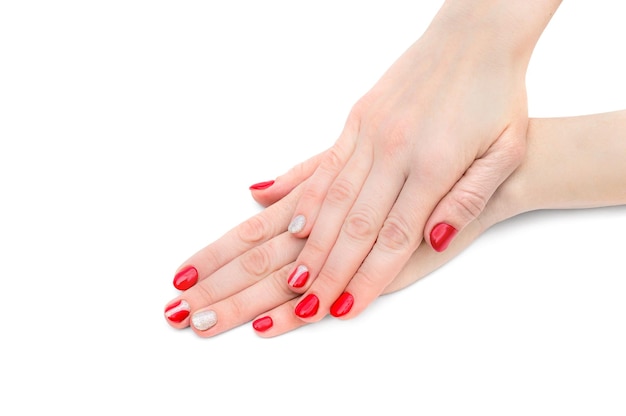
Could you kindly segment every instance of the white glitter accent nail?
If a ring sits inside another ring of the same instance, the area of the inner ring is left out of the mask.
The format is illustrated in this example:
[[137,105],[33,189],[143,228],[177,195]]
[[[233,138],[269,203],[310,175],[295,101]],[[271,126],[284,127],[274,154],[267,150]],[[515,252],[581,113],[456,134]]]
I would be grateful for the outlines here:
[[306,218],[302,215],[298,215],[292,220],[288,227],[288,231],[293,234],[298,233],[303,230],[304,227],[306,222]]
[[215,312],[211,310],[203,311],[193,314],[192,319],[192,324],[197,330],[204,331],[214,326],[217,322],[217,316]]

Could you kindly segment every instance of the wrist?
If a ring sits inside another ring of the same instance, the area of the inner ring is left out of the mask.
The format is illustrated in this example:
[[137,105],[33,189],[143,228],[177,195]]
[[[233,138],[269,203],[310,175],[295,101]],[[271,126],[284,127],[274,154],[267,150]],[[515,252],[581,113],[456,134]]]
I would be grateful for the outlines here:
[[526,67],[535,46],[541,34],[562,0],[446,0],[432,22],[427,31],[435,33],[438,38],[450,36],[457,36],[468,41],[481,45],[496,57],[511,60],[516,65]]
[[566,209],[587,208],[626,204],[626,166],[623,162],[626,151],[626,111],[575,117],[538,119],[531,119],[528,124],[527,137],[527,149],[524,160],[517,170],[501,185],[492,198],[498,208],[492,216],[489,225],[524,212],[545,209]]

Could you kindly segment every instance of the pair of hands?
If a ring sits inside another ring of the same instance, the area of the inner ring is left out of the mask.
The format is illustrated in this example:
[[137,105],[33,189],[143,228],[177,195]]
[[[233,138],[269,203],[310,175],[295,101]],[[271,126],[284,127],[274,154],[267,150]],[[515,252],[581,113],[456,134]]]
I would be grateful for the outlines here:
[[[266,337],[276,336],[305,325],[305,321],[297,317],[294,312],[298,299],[298,294],[289,289],[286,282],[297,257],[307,240],[296,238],[286,230],[294,209],[323,154],[306,162],[277,180],[275,186],[263,193],[262,205],[270,205],[264,211],[242,223],[208,246],[193,255],[178,272],[174,284],[185,291],[165,307],[165,315],[169,323],[176,328],[191,327],[201,337],[211,337],[253,320],[253,326],[259,335]],[[389,285],[385,288],[384,293],[400,290],[421,278],[451,258],[490,225],[502,219],[502,211],[495,208],[501,196],[492,198],[480,221],[476,221],[461,234],[453,247],[445,253],[436,253],[424,241]]]
[[[200,332],[213,328],[212,334],[239,324],[280,304],[271,314],[293,327],[320,320],[329,313],[337,317],[351,318],[359,314],[396,279],[423,240],[438,252],[444,251],[455,235],[480,214],[497,188],[520,164],[524,156],[528,118],[524,80],[529,54],[509,53],[478,28],[471,32],[451,29],[454,19],[439,18],[391,67],[369,92],[355,105],[337,142],[329,150],[298,166],[285,176],[250,187],[256,200],[267,206],[284,197],[260,215],[249,220],[191,258],[175,277],[175,287],[187,291],[184,298],[166,306],[166,317],[176,326],[188,326],[190,312],[211,304],[213,309],[193,314],[192,325]],[[268,330],[274,324],[263,317],[255,322],[255,328]],[[218,300],[230,299],[223,309]]]

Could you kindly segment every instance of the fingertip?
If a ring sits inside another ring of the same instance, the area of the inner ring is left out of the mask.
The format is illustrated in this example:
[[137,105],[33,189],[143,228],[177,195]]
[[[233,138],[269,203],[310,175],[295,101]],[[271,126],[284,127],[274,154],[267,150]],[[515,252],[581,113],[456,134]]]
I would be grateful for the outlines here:
[[197,270],[194,266],[188,265],[179,270],[175,275],[173,282],[174,287],[179,290],[184,291],[190,288],[195,285],[198,281],[199,276]]
[[338,318],[342,318],[350,312],[354,304],[354,296],[348,292],[343,292],[337,300],[333,304],[330,309],[330,314],[334,317]]
[[444,222],[440,222],[434,226],[430,233],[430,244],[433,249],[438,252],[444,252],[454,238],[458,233],[458,229],[449,224]]
[[301,233],[304,229],[306,225],[307,221],[305,216],[301,214],[299,214],[294,217],[288,226],[288,230],[290,234],[296,235]]
[[304,265],[297,265],[289,275],[287,279],[287,284],[290,289],[296,293],[303,293],[307,289],[306,285],[308,282],[310,274],[309,269]]
[[182,299],[177,299],[167,304],[164,310],[164,315],[168,324],[177,329],[181,329],[188,326],[188,320],[190,313],[191,309],[189,304],[186,300]]
[[253,330],[254,328],[255,332],[261,335],[269,330],[273,327],[273,320],[271,316],[266,315],[261,317],[257,319],[252,322]]
[[297,304],[294,309],[294,312],[297,317],[302,319],[306,319],[314,317],[317,313],[319,309],[320,303],[319,299],[316,295],[311,293],[306,296],[301,300]]
[[294,190],[294,186],[278,178],[278,179],[255,184],[249,187],[252,196],[255,201],[264,207],[267,207],[282,199]]
[[276,337],[306,325],[307,323],[299,320],[293,312],[294,304],[297,299],[293,299],[257,317],[251,324],[256,335],[263,338],[269,338]]
[[275,184],[275,180],[270,180],[268,181],[259,182],[249,186],[249,189],[254,200],[262,206],[266,207],[272,204],[281,198],[281,195],[276,196],[274,190],[276,189]]

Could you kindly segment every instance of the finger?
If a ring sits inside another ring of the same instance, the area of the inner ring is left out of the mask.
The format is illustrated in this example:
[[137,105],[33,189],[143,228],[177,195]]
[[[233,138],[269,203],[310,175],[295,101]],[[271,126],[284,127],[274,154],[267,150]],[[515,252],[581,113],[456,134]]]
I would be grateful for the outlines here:
[[191,316],[191,327],[195,333],[202,337],[212,337],[245,323],[262,313],[270,310],[292,299],[294,295],[285,285],[285,278],[291,265],[287,265],[278,271],[261,280],[255,284],[229,297],[194,312]]
[[208,277],[227,264],[238,256],[284,232],[290,219],[297,201],[301,193],[300,186],[277,203],[267,208],[262,212],[252,217],[229,231],[216,241],[196,253],[181,265],[174,276],[173,285],[180,290],[186,290]]
[[275,180],[260,182],[250,186],[250,190],[254,199],[261,205],[266,207],[281,199],[291,192],[295,187],[299,185],[311,176],[320,164],[326,152],[326,150],[301,163],[293,167],[286,173],[276,178]]
[[362,147],[357,149],[330,188],[319,212],[323,220],[316,223],[309,236],[306,245],[298,257],[294,271],[290,274],[287,282],[294,291],[302,293],[307,287],[309,283],[314,280],[334,246],[346,217],[354,202],[360,194],[362,186],[368,176],[374,156],[369,148]]
[[425,195],[437,195],[436,191],[421,175],[410,175],[385,221],[383,226],[372,249],[357,272],[347,285],[344,291],[331,306],[331,314],[336,317],[351,318],[357,315],[382,293],[398,274],[421,242],[424,224],[428,215],[432,210],[435,203],[421,197]]
[[349,123],[336,143],[328,150],[324,154],[317,169],[310,177],[305,185],[302,195],[295,208],[294,213],[288,227],[290,232],[299,237],[308,237],[320,209],[330,187],[351,158],[356,148],[356,131]]
[[[424,240],[412,254],[410,258],[404,265],[401,270],[392,281],[384,290],[382,294],[388,294],[402,289],[416,282],[439,268],[455,257],[472,243],[485,229],[483,216],[491,217],[493,214],[491,205],[486,208],[481,217],[468,225],[458,236],[445,253],[436,253]],[[297,318],[293,311],[299,299],[294,299],[258,316],[252,323],[253,328],[259,336],[268,338],[278,336],[306,325],[307,323]],[[347,305],[347,297],[345,296],[337,299],[332,309],[339,311]],[[490,219],[486,221],[489,226],[496,222]]]
[[[204,280],[189,289],[165,306],[165,317],[170,324],[178,329],[188,326],[189,322],[188,318],[194,311],[227,298],[251,286],[280,269],[293,262],[305,244],[305,240],[296,238],[285,232],[263,244],[249,250],[212,274],[210,278]],[[286,276],[282,283],[285,287]]]
[[525,133],[517,129],[510,128],[504,132],[480,159],[475,160],[453,187],[439,202],[427,221],[423,236],[438,253],[444,251],[459,231],[481,214],[494,192],[521,163],[525,152]]
[[[252,322],[252,326],[255,332],[260,336],[266,338],[274,337],[291,331],[306,325],[307,323],[298,318],[293,314],[293,310],[297,302],[297,299],[292,299],[260,315]],[[292,292],[293,297],[297,295]]]
[[[473,242],[485,229],[482,224],[481,217],[467,225],[457,236],[445,252],[441,253],[434,251],[426,241],[422,241],[417,250],[413,252],[410,258],[390,284],[384,289],[383,294],[391,293],[402,289],[416,282],[439,268],[450,261]],[[341,306],[337,304],[335,308],[337,309]],[[485,213],[489,208],[488,206]]]
[[[330,253],[318,275],[314,280],[300,303],[296,306],[295,314],[307,322],[313,322],[322,319],[329,311],[332,304],[344,290],[370,252],[393,205],[401,191],[405,180],[404,173],[392,171],[393,166],[387,167],[382,164],[376,164],[364,185],[357,199],[346,218],[340,233]],[[320,224],[316,224],[308,243],[296,262],[300,264],[314,264],[315,259],[310,259],[305,253],[312,237],[313,233],[317,233]],[[316,311],[300,306],[312,301],[311,295],[317,298],[318,306]],[[324,218],[327,218],[324,210]]]

